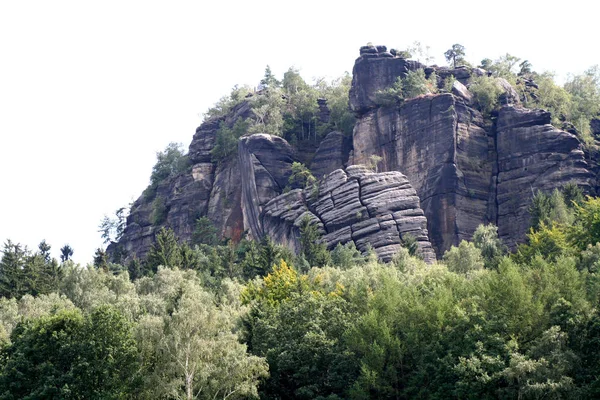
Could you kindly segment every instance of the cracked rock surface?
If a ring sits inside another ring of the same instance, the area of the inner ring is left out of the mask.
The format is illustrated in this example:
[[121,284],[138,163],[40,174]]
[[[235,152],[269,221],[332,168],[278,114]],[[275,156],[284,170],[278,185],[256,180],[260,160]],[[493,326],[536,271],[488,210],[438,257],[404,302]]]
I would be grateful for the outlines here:
[[428,238],[427,223],[416,192],[402,173],[396,172],[374,173],[362,165],[349,166],[346,170],[339,169],[326,176],[317,187],[293,190],[277,197],[266,204],[260,216],[264,233],[280,243],[284,243],[297,250],[299,245],[299,225],[301,220],[307,216],[315,221],[323,234],[323,239],[330,250],[340,243],[354,242],[359,250],[366,251],[369,243],[382,261],[390,261],[408,235],[417,238],[418,252],[426,262],[434,262],[435,255]]

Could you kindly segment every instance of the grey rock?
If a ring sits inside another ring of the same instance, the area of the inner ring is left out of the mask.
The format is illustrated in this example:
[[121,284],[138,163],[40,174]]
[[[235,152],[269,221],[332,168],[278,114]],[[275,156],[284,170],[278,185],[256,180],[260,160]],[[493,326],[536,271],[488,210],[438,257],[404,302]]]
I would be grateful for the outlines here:
[[350,150],[351,142],[350,138],[346,139],[341,132],[334,131],[327,135],[320,144],[310,164],[310,169],[314,176],[319,178],[332,172],[337,169],[343,168],[348,159],[348,155]]
[[512,248],[522,239],[530,224],[530,217],[528,210],[533,194],[537,191],[549,192],[570,182],[576,183],[586,191],[589,191],[592,178],[588,165],[585,161],[581,144],[575,135],[560,130],[550,125],[550,114],[541,110],[532,110],[511,106],[505,106],[498,112],[497,131],[498,175],[497,180],[498,230],[500,237]]
[[457,97],[461,98],[466,104],[471,105],[473,102],[473,94],[468,90],[466,86],[461,83],[460,81],[456,80],[453,84],[452,86],[451,93]]
[[370,245],[382,260],[389,261],[402,245],[403,235],[410,234],[417,238],[421,255],[428,263],[435,260],[433,249],[427,238],[426,219],[419,205],[419,199],[403,174],[396,172],[374,173],[364,166],[351,166],[345,171],[337,170],[328,175],[320,182],[317,196],[313,196],[311,189],[295,190],[277,197],[269,202],[264,208],[261,217],[263,231],[277,241],[286,244],[299,251],[299,224],[303,217],[310,216],[324,232],[323,240],[331,250],[339,243],[354,242],[359,250],[365,252]]

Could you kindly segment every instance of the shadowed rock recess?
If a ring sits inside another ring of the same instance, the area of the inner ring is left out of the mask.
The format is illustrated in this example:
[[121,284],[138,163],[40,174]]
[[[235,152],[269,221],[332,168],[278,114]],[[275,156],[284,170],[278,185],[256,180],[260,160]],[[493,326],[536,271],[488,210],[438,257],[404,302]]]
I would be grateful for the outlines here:
[[[485,118],[477,107],[475,96],[469,91],[470,77],[488,74],[484,69],[429,67],[388,52],[385,46],[363,46],[354,66],[349,105],[357,117],[352,138],[335,131],[325,135],[320,143],[295,149],[282,138],[262,133],[240,138],[237,154],[217,163],[210,159],[217,131],[222,123],[230,127],[240,118],[253,118],[249,101],[243,101],[224,117],[207,119],[197,130],[189,147],[190,170],[159,183],[154,195],[141,196],[133,205],[122,240],[109,246],[109,254],[125,253],[124,263],[133,257],[144,258],[161,226],[170,227],[181,240],[191,241],[197,217],[208,216],[223,237],[237,241],[246,236],[257,239],[266,234],[298,251],[299,223],[305,215],[311,218],[323,232],[323,239],[329,248],[353,240],[362,251],[370,244],[382,260],[389,260],[409,234],[417,238],[420,254],[429,263],[463,239],[470,240],[478,224],[492,223],[498,226],[500,236],[511,248],[524,239],[531,219],[527,209],[536,190],[547,192],[573,181],[589,193],[595,190],[597,163],[589,166],[577,136],[551,126],[549,112],[522,108],[518,94],[506,80],[496,80],[503,92],[499,98],[501,107]],[[435,71],[439,89],[451,75],[456,78],[448,93],[422,95],[393,106],[378,106],[377,92],[393,85],[397,78],[422,68],[428,78]],[[290,177],[292,162],[311,159],[310,170],[321,181],[313,188],[292,190],[282,195]],[[326,103],[322,98],[319,102],[320,118],[324,121],[330,118]],[[362,166],[371,164],[374,155],[381,157],[376,174]],[[600,131],[600,122],[594,121],[591,128]]]

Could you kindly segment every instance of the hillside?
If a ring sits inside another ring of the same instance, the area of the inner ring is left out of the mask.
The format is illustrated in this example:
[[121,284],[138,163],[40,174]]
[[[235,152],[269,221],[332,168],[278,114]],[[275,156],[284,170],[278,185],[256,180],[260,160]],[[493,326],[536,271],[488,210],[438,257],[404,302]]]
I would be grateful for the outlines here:
[[[419,197],[419,203],[412,206],[422,210],[428,222],[405,233],[397,228],[387,241],[375,243],[358,234],[370,220],[371,232],[386,231],[386,210],[366,213],[356,206],[345,209],[346,219],[341,223],[324,221],[315,205],[306,204],[307,211],[319,225],[329,249],[352,240],[362,252],[370,245],[387,261],[407,233],[431,244],[439,257],[453,245],[471,238],[478,225],[491,223],[497,226],[501,238],[512,248],[524,240],[530,221],[528,207],[536,191],[548,192],[573,182],[586,193],[596,193],[597,164],[594,159],[593,130],[599,123],[594,119],[586,131],[578,132],[546,97],[547,86],[559,90],[548,78],[527,70],[515,73],[500,60],[484,69],[461,65],[454,68],[429,66],[407,59],[403,52],[388,52],[385,46],[363,46],[351,76],[328,85],[323,82],[310,88],[292,68],[280,83],[268,69],[258,92],[238,87],[212,109],[204,123],[197,129],[186,156],[186,168],[153,181],[148,190],[134,203],[119,241],[108,248],[115,261],[129,262],[134,257],[143,260],[160,228],[169,227],[180,240],[191,242],[199,218],[206,217],[216,228],[219,236],[238,242],[243,238],[259,239],[268,231],[274,241],[298,248],[298,221],[281,220],[288,228],[272,228],[263,224],[272,222],[273,207],[291,207],[279,195],[288,190],[294,162],[302,162],[318,180],[336,170],[355,165],[368,165],[379,173],[396,171],[405,175]],[[345,199],[349,203],[362,201],[357,193]],[[391,189],[382,183],[374,197]],[[552,106],[550,111],[536,108],[546,102]],[[406,88],[399,91],[396,86],[403,82]]]

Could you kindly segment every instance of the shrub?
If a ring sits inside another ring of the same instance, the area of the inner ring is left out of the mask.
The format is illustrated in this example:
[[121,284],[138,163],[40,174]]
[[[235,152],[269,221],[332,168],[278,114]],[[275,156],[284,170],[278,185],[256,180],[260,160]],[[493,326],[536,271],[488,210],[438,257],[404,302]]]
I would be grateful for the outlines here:
[[476,103],[484,115],[489,115],[498,105],[498,99],[502,92],[501,88],[494,77],[481,76],[472,78],[469,88],[474,97]]

